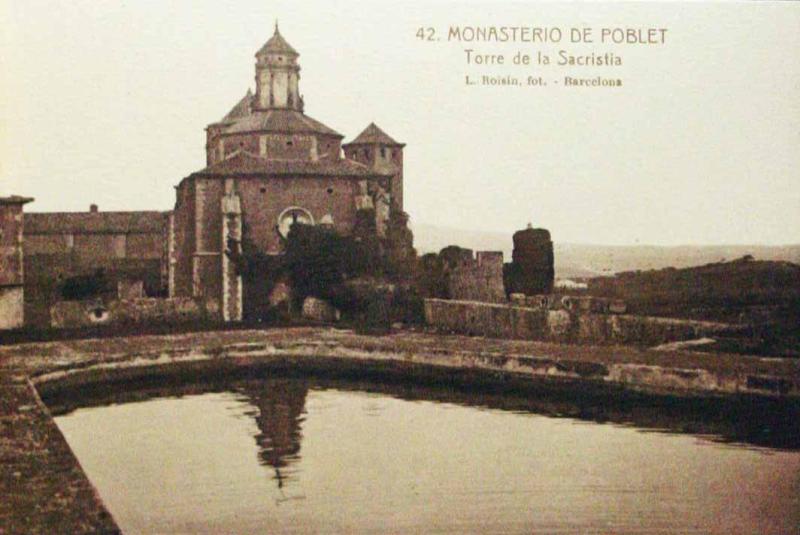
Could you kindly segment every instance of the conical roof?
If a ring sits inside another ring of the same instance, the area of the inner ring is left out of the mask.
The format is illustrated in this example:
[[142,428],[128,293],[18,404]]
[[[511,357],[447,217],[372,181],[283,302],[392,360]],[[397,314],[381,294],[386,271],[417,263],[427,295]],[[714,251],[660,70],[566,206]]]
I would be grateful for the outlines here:
[[299,55],[295,49],[283,38],[279,31],[277,23],[276,22],[274,34],[256,54],[258,56],[266,54],[270,54],[281,53],[281,54],[298,56]]
[[351,142],[347,145],[376,144],[401,146],[405,145],[398,142],[383,131],[373,122],[369,125]]

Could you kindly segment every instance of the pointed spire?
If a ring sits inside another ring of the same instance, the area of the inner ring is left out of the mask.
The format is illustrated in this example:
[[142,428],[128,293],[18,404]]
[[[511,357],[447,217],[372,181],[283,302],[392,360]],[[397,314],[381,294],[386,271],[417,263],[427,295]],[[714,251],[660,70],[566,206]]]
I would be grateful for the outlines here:
[[259,51],[256,55],[259,56],[272,53],[277,54],[281,54],[297,56],[299,55],[293,47],[284,39],[279,30],[278,20],[276,18],[273,35]]

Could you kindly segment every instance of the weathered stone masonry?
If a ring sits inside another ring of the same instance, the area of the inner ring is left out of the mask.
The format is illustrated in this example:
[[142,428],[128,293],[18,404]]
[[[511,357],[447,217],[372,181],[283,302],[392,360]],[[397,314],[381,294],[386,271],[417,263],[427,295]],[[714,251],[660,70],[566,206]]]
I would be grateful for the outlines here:
[[23,216],[23,206],[34,199],[16,196],[0,197],[0,330],[18,328],[24,324],[24,277],[23,234],[24,223]]
[[598,314],[578,310],[552,309],[545,307],[531,307],[469,301],[425,299],[425,318],[427,324],[445,332],[513,339],[600,344],[619,344],[652,345],[731,332],[736,327],[719,323],[617,314]]

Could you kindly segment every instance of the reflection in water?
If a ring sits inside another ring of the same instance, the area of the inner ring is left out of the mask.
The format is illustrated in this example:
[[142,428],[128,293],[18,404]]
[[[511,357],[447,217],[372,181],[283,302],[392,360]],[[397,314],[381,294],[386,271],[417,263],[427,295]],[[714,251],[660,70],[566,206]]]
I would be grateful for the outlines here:
[[298,458],[301,440],[301,424],[303,420],[304,408],[309,387],[302,381],[286,379],[273,380],[243,383],[235,390],[245,396],[258,410],[255,420],[260,432],[255,438],[259,448],[259,456],[263,464],[273,468],[279,488],[283,488],[286,473],[283,469]]
[[[99,392],[91,399],[51,392],[47,399],[65,436],[125,533],[401,532],[500,533],[538,532],[587,533],[793,533],[800,524],[800,454],[792,408],[778,404],[704,402],[597,400],[553,395],[539,399],[489,394],[479,395],[415,387],[274,378],[212,385],[189,385],[167,389],[146,387],[120,395]],[[772,437],[781,449],[753,448]],[[741,419],[760,418],[761,424],[742,425]],[[745,447],[716,443],[747,441],[756,437]],[[642,427],[670,433],[642,433]]]
[[[162,385],[160,381],[128,384],[122,389],[113,384],[94,385],[90,391],[64,389],[45,384],[38,387],[52,414],[60,415],[82,408],[134,402],[157,398],[186,396],[212,392],[237,391],[259,409],[256,422],[263,435],[257,439],[267,450],[274,441],[279,445],[277,457],[291,456],[299,453],[305,401],[310,388],[377,393],[409,401],[433,401],[464,406],[527,413],[599,423],[614,423],[650,431],[698,435],[707,440],[776,449],[800,450],[800,402],[747,397],[688,399],[639,395],[618,391],[589,394],[570,387],[520,393],[476,388],[469,391],[451,388],[438,388],[402,383],[385,383],[316,378],[310,379],[265,377],[261,379]],[[267,465],[282,468],[281,461],[266,454],[261,458]]]

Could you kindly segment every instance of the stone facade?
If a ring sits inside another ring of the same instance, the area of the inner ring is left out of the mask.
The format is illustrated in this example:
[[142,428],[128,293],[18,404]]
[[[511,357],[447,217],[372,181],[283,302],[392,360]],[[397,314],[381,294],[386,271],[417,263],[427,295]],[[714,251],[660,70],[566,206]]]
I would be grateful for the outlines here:
[[0,197],[0,330],[18,328],[24,325],[24,273],[23,238],[24,227],[23,206],[34,199],[16,196]]
[[157,211],[133,211],[129,212],[101,211],[93,204],[87,212],[26,213],[23,249],[25,253],[26,274],[25,283],[25,303],[27,323],[40,326],[50,325],[49,308],[60,299],[59,286],[69,278],[90,276],[101,270],[111,279],[142,281],[146,293],[152,296],[166,293],[168,271],[166,251],[170,214]]
[[305,103],[299,91],[299,55],[285,40],[276,27],[274,35],[256,54],[256,92],[248,91],[223,119],[207,126],[206,168],[184,178],[176,188],[176,203],[169,225],[167,278],[170,296],[190,296],[205,303],[205,307],[227,321],[241,321],[244,312],[243,299],[258,292],[249,292],[225,251],[272,255],[282,254],[289,228],[296,222],[311,225],[326,224],[345,236],[353,232],[360,217],[366,214],[375,219],[374,227],[379,234],[385,233],[392,210],[402,210],[402,145],[372,124],[341,152],[343,135],[304,114]]

